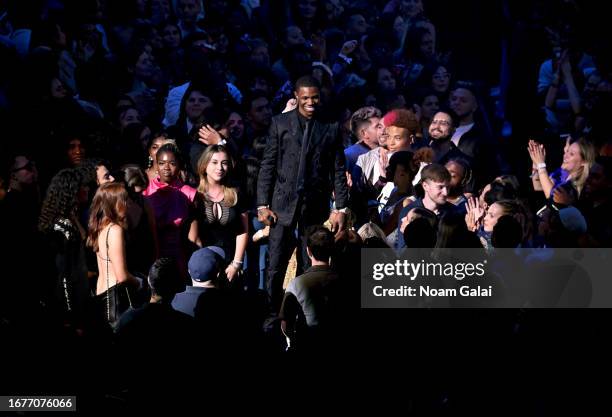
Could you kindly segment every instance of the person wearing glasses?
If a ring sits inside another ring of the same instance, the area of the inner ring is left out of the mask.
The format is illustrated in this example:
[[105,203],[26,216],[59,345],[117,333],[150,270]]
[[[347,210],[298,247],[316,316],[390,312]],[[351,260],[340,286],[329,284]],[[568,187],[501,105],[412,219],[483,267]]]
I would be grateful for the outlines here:
[[450,113],[443,111],[438,111],[433,117],[430,123],[428,131],[429,140],[429,145],[433,150],[435,154],[435,160],[440,161],[444,159],[449,152],[457,147],[452,143],[451,138],[455,129],[455,124]]
[[38,173],[35,162],[23,153],[16,153],[10,158],[7,168],[8,187],[6,195],[0,206],[0,222],[1,234],[4,238],[6,243],[4,247],[9,249],[13,254],[7,258],[11,262],[18,258],[23,261],[15,264],[20,271],[30,264],[25,257],[31,255],[31,246],[37,237],[37,226],[41,202],[38,181]]

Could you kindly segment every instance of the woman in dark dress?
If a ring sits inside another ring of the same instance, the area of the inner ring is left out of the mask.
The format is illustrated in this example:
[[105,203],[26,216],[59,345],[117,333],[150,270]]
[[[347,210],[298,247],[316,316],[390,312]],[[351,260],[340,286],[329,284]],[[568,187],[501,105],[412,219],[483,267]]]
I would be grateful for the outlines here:
[[229,282],[233,281],[239,274],[242,269],[243,259],[248,241],[248,207],[243,206],[237,189],[229,184],[229,180],[233,163],[226,147],[222,145],[211,145],[204,152],[198,161],[198,172],[200,180],[196,205],[196,210],[200,229],[199,234],[203,247],[210,246],[218,246],[224,249],[228,265],[225,271]]

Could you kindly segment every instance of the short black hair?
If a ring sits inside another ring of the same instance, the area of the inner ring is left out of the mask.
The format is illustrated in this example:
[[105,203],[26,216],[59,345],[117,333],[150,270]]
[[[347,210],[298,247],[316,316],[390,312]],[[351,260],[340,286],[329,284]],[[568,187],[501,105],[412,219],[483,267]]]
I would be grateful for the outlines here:
[[328,262],[333,253],[334,247],[334,235],[326,228],[320,225],[316,225],[310,227],[307,231],[307,246],[310,250],[313,256],[317,261]]
[[183,167],[183,163],[182,156],[180,150],[176,144],[172,143],[166,143],[159,148],[156,154],[156,158],[159,158],[161,154],[166,153],[171,153],[176,157],[178,165],[179,165],[179,169]]
[[160,296],[170,302],[175,294],[184,290],[185,286],[179,277],[179,271],[177,262],[171,258],[164,257],[156,260],[149,270],[148,281],[152,294]]
[[484,200],[488,206],[493,204],[498,201],[507,200],[515,200],[518,196],[512,185],[508,184],[503,184],[496,181],[491,183],[491,187],[489,191],[484,195]]
[[436,243],[436,230],[427,218],[422,217],[415,219],[405,227],[403,234],[404,241],[407,248],[433,248]]
[[418,172],[419,168],[419,164],[415,162],[414,153],[410,151],[400,151],[393,154],[389,161],[388,168],[388,172],[390,176],[389,180],[393,180],[397,166],[402,166],[409,175],[411,182]]
[[443,113],[447,115],[451,118],[452,127],[456,129],[459,126],[460,122],[459,118],[457,116],[453,111],[446,107],[440,107],[434,114],[432,117],[432,120],[434,116],[435,118],[435,114],[439,113]]
[[258,89],[252,91],[248,91],[244,94],[241,105],[243,114],[247,114],[250,112],[253,102],[258,99],[263,98],[267,99],[269,101],[270,99],[268,95],[265,91]]
[[112,168],[109,162],[103,159],[99,158],[87,158],[82,161],[80,165],[75,168],[76,170],[81,176],[83,183],[95,188],[97,187],[97,168],[101,166],[106,167],[110,172]]
[[310,75],[306,75],[301,77],[296,81],[294,91],[298,92],[300,88],[309,88],[313,87],[319,89],[321,88],[319,81],[315,78]]
[[498,220],[492,231],[491,239],[493,247],[498,248],[516,248],[521,244],[523,236],[523,232],[521,224],[517,219],[510,215],[503,215]]

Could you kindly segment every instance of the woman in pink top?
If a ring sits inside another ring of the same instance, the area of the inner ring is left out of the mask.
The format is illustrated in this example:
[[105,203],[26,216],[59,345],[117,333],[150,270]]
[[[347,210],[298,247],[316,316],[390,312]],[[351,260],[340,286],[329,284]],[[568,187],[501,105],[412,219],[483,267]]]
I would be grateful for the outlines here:
[[196,193],[195,189],[183,183],[180,179],[180,153],[175,144],[165,144],[158,149],[156,156],[158,175],[152,179],[143,194],[151,205],[156,219],[157,232],[160,249],[160,257],[170,257],[176,259],[185,278],[188,279],[187,272],[187,264],[190,242],[197,245],[199,241],[197,221],[195,220],[193,203]]

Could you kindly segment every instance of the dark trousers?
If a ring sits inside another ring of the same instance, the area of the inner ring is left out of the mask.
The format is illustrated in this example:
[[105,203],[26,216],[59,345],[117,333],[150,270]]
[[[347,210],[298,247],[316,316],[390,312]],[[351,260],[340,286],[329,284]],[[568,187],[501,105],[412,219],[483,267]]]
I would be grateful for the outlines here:
[[272,314],[278,314],[282,303],[284,292],[282,288],[286,273],[289,261],[294,250],[297,245],[297,267],[296,276],[302,275],[304,271],[310,267],[310,260],[307,255],[305,231],[307,227],[299,223],[295,226],[284,226],[276,224],[271,227],[269,238],[269,264],[266,282],[266,288],[271,305]]

